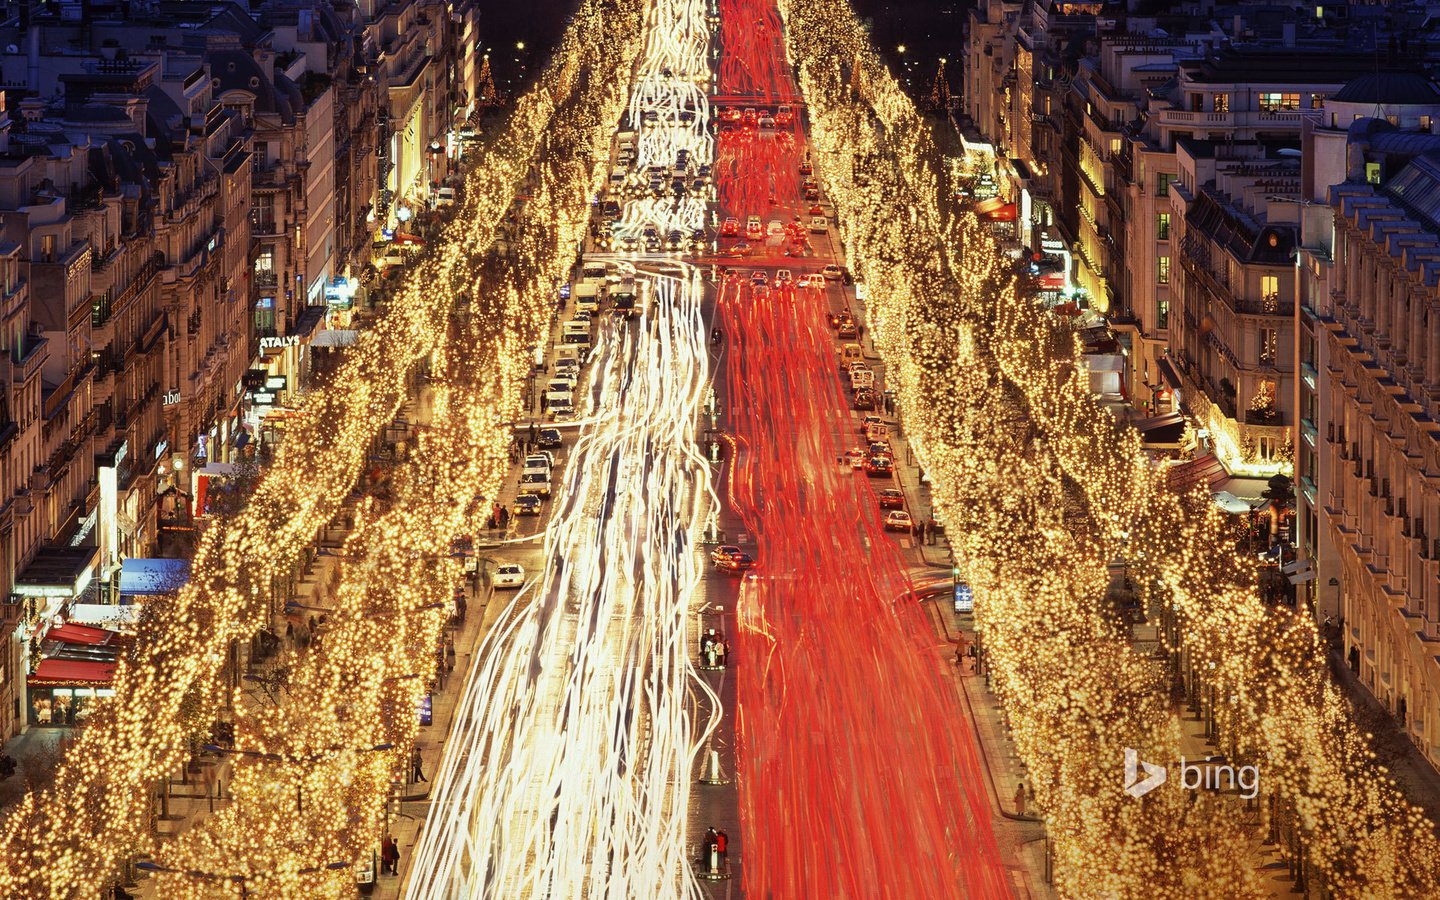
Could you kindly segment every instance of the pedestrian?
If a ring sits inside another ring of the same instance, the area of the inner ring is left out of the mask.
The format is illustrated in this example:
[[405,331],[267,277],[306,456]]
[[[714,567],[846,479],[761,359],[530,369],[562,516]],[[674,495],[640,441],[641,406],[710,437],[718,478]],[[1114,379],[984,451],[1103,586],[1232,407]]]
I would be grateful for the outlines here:
[[725,865],[728,851],[728,836],[725,831],[721,830],[716,832],[716,844],[718,854],[722,867]]
[[467,608],[466,598],[463,592],[456,598],[457,611],[459,619],[462,623],[465,619]]
[[447,637],[446,642],[446,663],[447,671],[453,671],[456,659],[456,653],[452,637]]
[[710,855],[713,851],[718,853],[718,833],[713,826],[707,829],[702,846],[702,862],[709,871],[716,871],[710,868]]
[[510,519],[510,514],[507,508],[503,503],[500,508],[501,520],[502,527],[508,527]]
[[420,748],[417,744],[412,751],[411,760],[411,783],[428,782],[422,770],[422,753]]
[[398,875],[399,854],[398,847],[392,836],[387,833],[382,841],[381,852],[382,874]]
[[1017,814],[1023,816],[1026,814],[1026,791],[1023,782],[1017,785],[1015,796],[1015,802]]
[[318,625],[316,617],[312,614],[308,620],[308,625],[309,629],[312,634],[317,629]]
[[912,534],[915,540],[918,542],[922,541],[922,528],[921,523],[917,522],[912,525]]
[[937,543],[937,522],[931,517],[928,521],[929,543],[933,544]]
[[529,440],[532,445],[538,444],[538,430],[536,424],[532,422],[529,428]]
[[922,520],[920,523],[920,540],[922,545],[928,542],[928,524]]
[[728,661],[728,653],[729,649],[727,640],[721,639],[719,642],[719,664],[722,668],[726,666]]
[[287,619],[286,630],[286,636],[287,640],[293,643],[295,634],[293,622],[292,622]]

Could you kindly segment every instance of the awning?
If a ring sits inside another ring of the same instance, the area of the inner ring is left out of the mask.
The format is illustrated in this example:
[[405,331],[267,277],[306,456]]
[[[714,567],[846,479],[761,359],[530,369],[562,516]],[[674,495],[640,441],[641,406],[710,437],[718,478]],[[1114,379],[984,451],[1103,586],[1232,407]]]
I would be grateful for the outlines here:
[[1251,506],[1258,506],[1266,501],[1263,495],[1269,488],[1267,479],[1230,476],[1214,484],[1212,489],[1217,492],[1224,491],[1237,498],[1249,502]]
[[325,330],[317,334],[311,343],[312,347],[344,347],[352,345],[358,342],[358,330]]
[[99,547],[59,547],[51,546],[42,548],[37,555],[16,578],[12,593],[20,596],[39,597],[78,597],[89,585],[93,578],[99,553]]
[[975,211],[977,215],[995,221],[1014,221],[1017,217],[1017,208],[1015,203],[1005,201],[999,198],[993,198],[976,204]]
[[417,235],[405,233],[396,233],[393,239],[395,243],[406,243],[418,245],[423,245],[426,243],[424,239]]
[[1161,356],[1158,361],[1158,367],[1162,380],[1169,389],[1179,391],[1182,387],[1182,383],[1180,378],[1171,361],[1166,357]]
[[1140,431],[1142,446],[1153,448],[1179,448],[1185,427],[1185,419],[1177,413],[1146,419],[1135,423],[1136,428]]
[[71,622],[51,628],[46,635],[46,639],[68,643],[92,646],[101,646],[115,643],[123,637],[116,632],[105,629]]
[[119,589],[120,595],[151,596],[165,594],[178,589],[190,580],[190,564],[188,560],[159,558],[127,558],[122,561]]
[[113,679],[117,664],[106,661],[68,660],[47,658],[40,661],[35,672],[27,678],[27,683],[31,686],[89,684],[109,684]]
[[1205,485],[1211,487],[1229,477],[1222,463],[1212,455],[1206,455],[1196,459],[1170,467],[1167,473],[1167,484],[1170,489],[1179,493],[1185,493],[1197,485]]

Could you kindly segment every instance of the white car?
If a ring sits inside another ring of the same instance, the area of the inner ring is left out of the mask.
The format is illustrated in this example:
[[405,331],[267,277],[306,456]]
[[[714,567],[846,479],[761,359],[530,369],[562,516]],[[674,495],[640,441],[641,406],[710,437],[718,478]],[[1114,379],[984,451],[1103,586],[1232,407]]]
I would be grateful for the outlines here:
[[797,281],[797,286],[803,288],[824,288],[826,284],[824,276],[818,273],[809,273],[807,274],[802,274]]
[[790,270],[786,269],[779,269],[776,273],[774,285],[777,289],[792,282],[792,274]]
[[547,410],[553,420],[572,418],[575,414],[575,409],[573,402],[563,401],[547,402]]
[[518,564],[509,563],[500,565],[496,570],[492,578],[492,585],[497,588],[517,588],[522,587],[525,581],[525,572],[522,566]]
[[534,455],[526,457],[522,476],[527,475],[538,474],[548,476],[551,470],[551,461],[545,456]]
[[841,280],[843,276],[843,269],[837,265],[832,264],[825,266],[822,270],[823,277],[832,280]]
[[892,510],[887,513],[884,519],[884,530],[909,531],[913,527],[913,523],[908,512],[901,510]]

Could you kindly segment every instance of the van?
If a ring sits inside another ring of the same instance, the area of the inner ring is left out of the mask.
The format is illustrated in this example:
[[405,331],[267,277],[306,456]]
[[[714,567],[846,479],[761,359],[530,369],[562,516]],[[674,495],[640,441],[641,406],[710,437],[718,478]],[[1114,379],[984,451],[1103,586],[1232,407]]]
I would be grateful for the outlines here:
[[456,202],[456,195],[455,188],[451,187],[442,187],[437,191],[436,200],[436,204],[437,208],[442,208],[454,206]]
[[863,362],[863,351],[858,343],[847,343],[841,348],[840,355],[840,365],[842,369],[848,371],[851,364],[855,362]]
[[575,298],[577,310],[593,312],[599,308],[599,285],[587,281],[575,285],[571,295]]
[[553,383],[547,390],[545,395],[546,409],[552,411],[558,408],[565,407],[569,407],[573,408],[574,399],[572,390],[567,389],[555,390]]
[[549,475],[551,471],[551,461],[545,456],[534,455],[525,457],[522,475],[538,474]]
[[519,494],[536,494],[549,497],[551,490],[549,472],[534,472],[522,474],[519,487]]
[[581,283],[586,282],[601,285],[605,283],[607,271],[603,263],[585,263],[582,269]]
[[761,220],[759,216],[753,215],[747,218],[745,234],[746,238],[750,240],[758,240],[763,236],[763,232]]
[[850,372],[851,390],[869,389],[874,387],[874,374],[872,370],[855,367]]
[[810,233],[823,234],[828,232],[828,222],[826,218],[822,216],[812,216],[810,220],[809,229]]
[[562,325],[561,343],[574,346],[583,349],[588,349],[591,342],[589,322],[571,320]]
[[623,166],[617,166],[612,169],[609,180],[613,189],[618,188],[623,184],[627,177],[627,169]]

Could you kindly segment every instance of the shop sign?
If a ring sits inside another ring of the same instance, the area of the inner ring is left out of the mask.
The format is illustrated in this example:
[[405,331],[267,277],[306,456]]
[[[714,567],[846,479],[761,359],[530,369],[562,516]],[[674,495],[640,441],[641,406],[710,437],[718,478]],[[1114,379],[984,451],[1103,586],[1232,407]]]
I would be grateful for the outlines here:
[[270,391],[256,391],[249,396],[253,405],[275,405],[276,399],[276,392]]
[[170,446],[168,440],[161,440],[157,446],[155,452],[155,458],[158,460],[167,452]]
[[301,340],[299,335],[285,335],[287,336],[264,337],[260,339],[260,350],[275,349],[282,349],[299,345]]
[[287,389],[287,376],[283,375],[267,376],[264,385],[265,390],[276,391]]
[[417,709],[419,724],[423,726],[431,726],[433,718],[433,704],[431,692],[427,692],[420,700],[417,705]]
[[967,583],[961,582],[956,582],[954,589],[954,610],[958,613],[966,613],[973,612],[973,590]]
[[167,390],[164,394],[162,400],[162,406],[168,406],[175,405],[181,402],[181,392],[177,390]]

